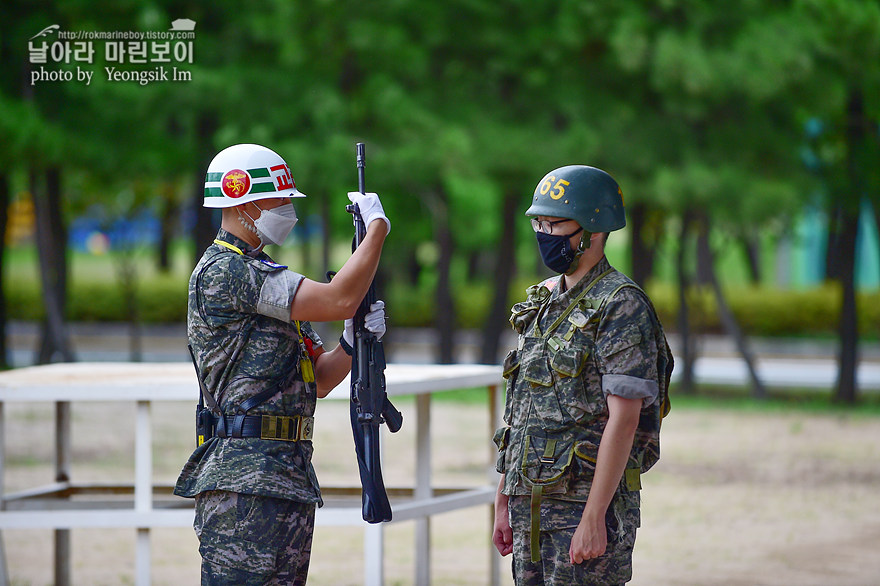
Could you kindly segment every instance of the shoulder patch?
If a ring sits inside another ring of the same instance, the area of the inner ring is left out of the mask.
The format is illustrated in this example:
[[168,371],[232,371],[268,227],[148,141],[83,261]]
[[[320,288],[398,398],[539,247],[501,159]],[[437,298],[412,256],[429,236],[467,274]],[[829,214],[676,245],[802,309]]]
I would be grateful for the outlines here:
[[286,265],[282,265],[269,260],[262,259],[258,259],[260,263],[261,263],[273,269],[286,269],[289,267]]

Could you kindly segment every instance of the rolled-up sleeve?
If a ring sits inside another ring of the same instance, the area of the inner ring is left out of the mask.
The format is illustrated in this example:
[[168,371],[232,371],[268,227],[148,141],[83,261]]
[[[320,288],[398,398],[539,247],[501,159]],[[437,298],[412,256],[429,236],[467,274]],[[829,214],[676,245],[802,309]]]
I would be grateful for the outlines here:
[[653,333],[650,307],[640,293],[629,288],[621,291],[608,305],[600,322],[597,338],[597,361],[602,379],[602,390],[606,396],[610,394],[629,399],[641,399],[645,407],[659,400],[659,381],[657,369],[658,351],[656,337]]
[[287,270],[280,270],[275,272],[267,273],[261,287],[256,307],[257,313],[286,322],[290,321],[290,310],[293,299],[304,277],[297,273]]
[[659,387],[658,382],[625,375],[605,374],[602,378],[602,389],[605,396],[610,394],[628,399],[643,399],[643,406],[650,405],[657,401],[659,394]]

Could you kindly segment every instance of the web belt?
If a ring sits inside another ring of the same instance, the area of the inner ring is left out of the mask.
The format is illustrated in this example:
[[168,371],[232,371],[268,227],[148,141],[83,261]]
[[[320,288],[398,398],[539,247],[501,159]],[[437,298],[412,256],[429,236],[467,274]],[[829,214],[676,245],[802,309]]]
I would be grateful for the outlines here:
[[268,440],[287,441],[309,441],[313,438],[314,418],[305,416],[241,415],[220,417],[212,415],[217,437],[222,438],[259,438]]

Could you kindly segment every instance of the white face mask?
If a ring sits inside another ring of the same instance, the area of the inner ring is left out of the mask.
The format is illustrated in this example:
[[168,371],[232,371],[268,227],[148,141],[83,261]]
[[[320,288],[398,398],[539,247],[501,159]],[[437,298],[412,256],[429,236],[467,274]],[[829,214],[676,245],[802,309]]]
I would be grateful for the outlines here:
[[263,244],[271,243],[281,245],[286,239],[298,220],[296,214],[293,204],[289,203],[272,209],[262,210],[260,217],[252,221]]

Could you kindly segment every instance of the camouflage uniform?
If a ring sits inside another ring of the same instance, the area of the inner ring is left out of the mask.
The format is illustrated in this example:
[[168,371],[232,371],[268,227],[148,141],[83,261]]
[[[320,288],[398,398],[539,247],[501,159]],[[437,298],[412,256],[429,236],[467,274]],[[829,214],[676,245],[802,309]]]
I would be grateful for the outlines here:
[[[519,335],[518,348],[510,352],[504,363],[507,392],[503,427],[496,432],[495,441],[499,448],[498,471],[506,475],[502,493],[509,496],[510,523],[514,534],[514,576],[518,584],[618,584],[630,580],[632,551],[639,522],[639,474],[650,468],[659,457],[659,431],[673,360],[661,326],[648,297],[626,276],[612,268],[604,258],[570,290],[560,291],[555,278],[529,288],[527,300],[513,306],[511,323]],[[609,417],[606,399],[608,393],[644,401],[626,472],[605,516],[609,542],[604,556],[572,566],[568,548],[588,498],[600,441]]]
[[314,504],[225,491],[207,491],[196,496],[196,517],[194,525],[200,541],[200,553],[203,559],[201,571],[203,584],[253,585],[277,584],[282,585],[305,584],[308,570],[315,510]]
[[[274,387],[279,391],[249,410],[248,415],[298,416],[304,437],[310,438],[317,394],[310,352],[323,344],[307,322],[291,322],[290,305],[304,277],[272,262],[267,255],[248,253],[247,244],[222,230],[195,268],[189,283],[188,336],[199,365],[200,375],[225,415],[235,416],[243,402]],[[320,490],[311,460],[313,447],[310,440],[282,441],[248,437],[214,437],[197,447],[182,470],[174,492],[183,497],[197,497],[195,528],[201,542],[203,584],[294,583],[293,574],[303,583],[307,572],[315,507],[322,504]],[[239,249],[244,255],[218,241]],[[277,531],[268,527],[277,523]]]

